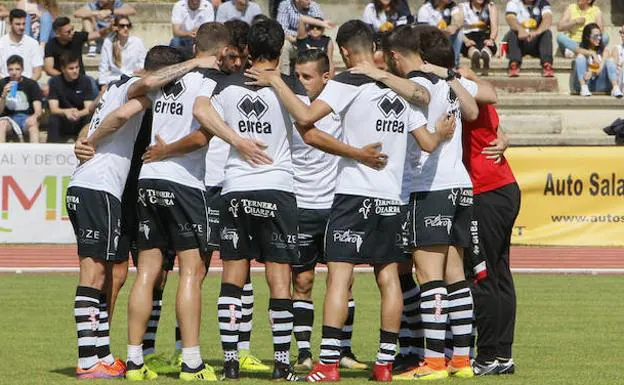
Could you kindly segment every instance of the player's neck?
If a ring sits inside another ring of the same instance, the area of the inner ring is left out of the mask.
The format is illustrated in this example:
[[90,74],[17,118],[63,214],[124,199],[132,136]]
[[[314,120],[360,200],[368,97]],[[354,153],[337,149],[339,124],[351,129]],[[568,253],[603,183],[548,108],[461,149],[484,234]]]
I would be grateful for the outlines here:
[[212,63],[210,67],[207,68],[219,69],[217,57],[216,56],[209,53],[203,52],[197,52],[196,55],[197,58],[211,58],[213,59],[211,63]]
[[279,61],[277,60],[261,60],[259,61],[254,61],[252,65],[252,68],[260,70],[274,70],[278,65]]
[[357,66],[361,64],[367,63],[375,65],[373,56],[372,52],[368,53],[369,52],[366,52],[362,53],[350,53],[349,58],[349,68]]

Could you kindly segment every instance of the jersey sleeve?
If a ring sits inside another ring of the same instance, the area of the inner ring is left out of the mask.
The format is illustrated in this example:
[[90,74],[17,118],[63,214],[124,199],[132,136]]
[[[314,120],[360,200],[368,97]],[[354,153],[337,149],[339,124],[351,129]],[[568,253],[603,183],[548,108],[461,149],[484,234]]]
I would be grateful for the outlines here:
[[171,19],[171,23],[175,25],[181,25],[184,19],[184,16],[182,8],[179,4],[180,3],[176,3],[173,8],[172,13]]
[[373,4],[371,3],[366,6],[363,13],[362,17],[362,21],[367,24],[372,25],[376,24],[375,23],[375,9]]
[[324,89],[318,97],[318,99],[328,104],[336,114],[341,114],[353,100],[354,100],[358,93],[359,87],[335,81],[336,80],[330,80]]
[[551,5],[550,4],[548,0],[543,0],[540,5],[542,15],[550,13],[552,13]]
[[211,102],[214,108],[222,119],[225,120],[225,112],[223,106],[223,93],[220,93],[212,97]]
[[419,85],[420,85],[426,89],[429,93],[431,96],[432,92],[433,84],[428,78],[419,76],[414,76],[416,77],[410,77],[410,80]]
[[464,78],[460,78],[459,80],[462,85],[471,95],[471,96],[475,97],[478,91],[478,84],[473,81]]
[[422,109],[413,105],[408,103],[409,107],[408,113],[409,113],[408,117],[407,132],[411,132],[423,126],[426,126],[428,121],[426,116]]
[[510,14],[517,15],[519,11],[516,3],[512,1],[509,1],[506,6],[505,13],[506,14]]
[[430,22],[430,16],[427,10],[426,3],[425,5],[421,6],[417,14],[417,22],[420,23],[425,23],[429,24]]
[[197,96],[203,96],[209,98],[213,96],[217,84],[213,79],[206,77],[202,77],[201,82],[201,86]]

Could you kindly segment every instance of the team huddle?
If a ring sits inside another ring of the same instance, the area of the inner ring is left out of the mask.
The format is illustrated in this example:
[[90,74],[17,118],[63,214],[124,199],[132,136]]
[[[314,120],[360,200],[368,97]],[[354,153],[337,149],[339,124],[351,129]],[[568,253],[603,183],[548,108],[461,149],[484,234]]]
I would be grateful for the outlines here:
[[[220,256],[223,266],[217,311],[224,361],[221,380],[238,380],[241,371],[272,371],[273,380],[320,382],[340,381],[340,367],[366,369],[350,349],[356,303],[351,292],[356,264],[372,265],[381,300],[379,346],[371,378],[376,381],[441,379],[450,376],[469,377],[492,368],[471,365],[474,309],[470,285],[465,272],[484,268],[473,211],[472,182],[462,160],[462,121],[474,121],[480,113],[478,103],[495,103],[497,94],[490,85],[455,74],[453,48],[444,33],[429,25],[401,26],[384,36],[381,42],[387,71],[374,66],[375,36],[369,26],[355,19],[339,27],[336,40],[347,69],[331,79],[329,59],[320,49],[301,52],[295,64],[295,76],[283,76],[277,71],[285,32],[276,21],[266,20],[245,28],[236,23],[205,23],[197,32],[194,58],[186,61],[176,49],[157,45],[146,54],[144,75],[112,82],[100,99],[88,129],[79,138],[75,150],[80,162],[67,189],[67,208],[77,239],[81,273],[74,308],[78,339],[78,378],[154,379],[158,376],[154,341],[162,305],[162,291],[176,256],[180,270],[176,301],[176,355],[172,361],[182,380],[216,381],[219,376],[202,360],[199,344],[203,282],[213,257]],[[270,294],[269,307],[274,353],[273,369],[250,354],[253,302],[250,261],[263,262]],[[129,297],[127,361],[115,360],[109,348],[109,327],[117,294],[125,281],[130,253],[138,272]],[[314,364],[311,343],[314,315],[312,292],[316,264],[328,265],[319,361]],[[299,350],[295,366],[289,361],[293,333]]]

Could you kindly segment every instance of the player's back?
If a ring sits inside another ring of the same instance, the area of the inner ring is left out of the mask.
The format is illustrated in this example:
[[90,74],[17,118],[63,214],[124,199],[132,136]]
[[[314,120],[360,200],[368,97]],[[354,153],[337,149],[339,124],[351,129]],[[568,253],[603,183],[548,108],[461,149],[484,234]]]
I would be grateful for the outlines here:
[[[79,186],[109,192],[120,200],[130,168],[134,144],[142,121],[143,113],[139,113],[130,118],[125,124],[116,131],[102,139],[93,158],[77,167],[73,175],[70,186]],[[108,115],[128,101],[128,90],[133,83],[140,79],[136,77],[124,77],[119,80],[110,84],[107,90],[101,97],[96,108],[89,127],[87,138],[91,136]]]
[[[166,143],[172,143],[199,129],[199,125],[193,116],[193,106],[196,98],[202,96],[210,98],[222,73],[208,68],[191,72],[174,82],[148,95],[152,103],[153,120],[151,144],[156,144],[156,134]],[[191,187],[204,189],[204,182],[206,146],[190,153],[179,156],[171,157],[161,161],[144,164],[141,170],[140,179],[164,179]]]
[[413,130],[425,124],[426,120],[422,112],[408,103],[390,89],[363,75],[354,75],[347,71],[338,75],[328,83],[318,99],[324,101],[341,116],[344,142],[355,147],[361,147],[378,142],[382,144],[382,152],[389,154],[387,166],[382,170],[375,170],[351,159],[341,158],[339,164],[336,193],[369,196],[395,200],[399,200],[406,150],[406,136]]
[[[233,74],[224,79],[215,90],[214,105],[221,115],[226,123],[242,137],[261,141],[267,145],[265,151],[273,160],[272,164],[253,167],[242,158],[236,149],[231,148],[225,167],[225,180],[223,184],[223,194],[233,191],[268,190],[279,190],[293,192],[293,169],[290,149],[294,127],[292,119],[273,90],[268,87],[257,87],[245,85],[245,81],[251,81],[242,74]],[[302,87],[292,77],[285,77],[286,81],[297,94],[307,98]]]

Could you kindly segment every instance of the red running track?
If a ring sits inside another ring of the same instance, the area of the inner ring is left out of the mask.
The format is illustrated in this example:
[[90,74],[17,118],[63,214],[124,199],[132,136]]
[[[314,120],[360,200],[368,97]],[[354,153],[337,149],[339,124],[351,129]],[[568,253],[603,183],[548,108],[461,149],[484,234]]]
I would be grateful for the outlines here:
[[[602,248],[596,247],[536,247],[516,246],[511,249],[511,264],[513,269],[624,269],[624,248],[606,247]],[[78,266],[77,262],[75,245],[0,245],[0,269],[15,268],[74,268]],[[220,266],[220,260],[213,261],[213,266]]]

